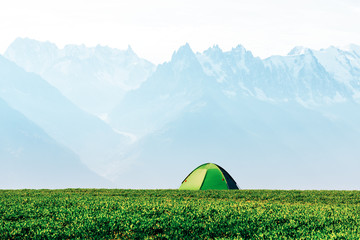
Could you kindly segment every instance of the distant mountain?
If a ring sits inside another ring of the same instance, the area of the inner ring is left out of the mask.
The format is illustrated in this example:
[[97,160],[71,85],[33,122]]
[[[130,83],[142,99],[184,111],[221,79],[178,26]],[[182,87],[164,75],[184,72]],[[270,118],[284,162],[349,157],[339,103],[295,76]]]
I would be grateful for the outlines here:
[[241,46],[235,48],[228,52],[222,52],[222,50],[215,46],[202,53],[197,54],[198,58],[202,65],[205,72],[210,76],[214,77],[225,92],[234,95],[246,95],[253,96],[261,100],[283,101],[294,100],[307,104],[320,104],[332,101],[342,101],[344,98],[349,99],[353,99],[354,89],[349,88],[345,85],[335,79],[331,73],[321,64],[312,50],[300,51],[293,50],[289,56],[273,56],[263,60],[253,56],[250,51],[248,51]]
[[[127,93],[124,99],[110,112],[109,123],[122,131],[129,132],[142,136],[157,129],[163,124],[176,118],[177,114],[186,106],[206,92],[216,92],[217,97],[226,97],[232,99],[236,99],[247,96],[271,103],[294,101],[308,107],[347,101],[357,101],[357,93],[360,89],[360,79],[356,75],[360,59],[351,63],[347,70],[349,74],[353,71],[355,75],[344,83],[339,76],[335,76],[324,62],[325,56],[319,57],[323,50],[317,52],[299,47],[293,49],[288,56],[275,56],[262,60],[256,57],[240,45],[228,52],[223,52],[217,45],[201,53],[194,54],[191,47],[187,44],[175,52],[170,62],[159,65],[156,71],[141,87]],[[333,54],[328,53],[330,59]]]
[[[241,188],[300,189],[359,189],[357,170],[360,164],[357,158],[360,153],[359,124],[355,128],[345,119],[355,111],[359,112],[359,107],[353,104],[340,104],[334,109],[327,109],[326,114],[332,113],[331,117],[315,110],[308,109],[297,103],[270,104],[253,98],[244,98],[234,104],[237,109],[228,109],[218,102],[210,99],[200,99],[201,104],[190,107],[185,110],[173,121],[165,125],[160,129],[140,139],[128,154],[136,164],[127,173],[118,175],[118,181],[124,183],[126,187],[137,186],[148,188],[174,188],[179,187],[181,182],[192,168],[205,162],[215,162],[226,168],[237,181]],[[359,113],[352,117],[360,120]],[[124,180],[132,178],[131,183]]]
[[109,123],[122,131],[130,132],[140,137],[152,132],[168,122],[177,118],[178,113],[192,101],[202,95],[203,88],[206,84],[207,77],[202,70],[201,66],[189,45],[185,45],[175,52],[170,62],[158,66],[156,71],[147,81],[143,83],[141,87],[128,93],[124,99],[109,115]]
[[49,136],[40,128],[20,113],[9,106],[0,98],[0,188],[52,188],[87,187],[91,188],[100,187],[110,187],[111,183],[92,172],[85,165],[81,163],[79,157],[69,149],[61,145]]
[[[201,53],[196,54],[179,50],[184,54],[175,54],[180,58],[191,58],[199,64],[207,77],[214,80],[224,93],[231,95],[246,95],[255,97],[262,100],[282,101],[295,100],[305,105],[310,105],[349,100],[359,101],[360,95],[360,46],[350,45],[343,49],[331,47],[317,51],[302,47],[294,47],[287,56],[273,56],[263,60],[253,56],[251,52],[239,45],[230,51],[224,53],[217,45]],[[5,56],[16,63],[27,71],[37,73],[57,88],[67,97],[81,108],[102,118],[107,121],[108,113],[115,112],[114,108],[125,104],[121,102],[125,95],[133,95],[131,90],[135,90],[149,78],[157,78],[152,76],[155,66],[149,62],[136,56],[130,47],[125,51],[99,46],[92,48],[88,48],[83,45],[68,45],[61,49],[49,42],[41,42],[25,38],[18,38],[7,49]],[[180,62],[174,69],[183,67]],[[161,73],[163,78],[167,78],[167,73]],[[158,76],[163,69],[156,72]],[[189,78],[196,78],[190,74]]]
[[346,86],[346,88],[350,91],[352,98],[359,102],[360,96],[360,46],[352,44],[343,49],[340,49],[332,46],[326,49],[322,49],[319,51],[314,51],[314,55],[319,62],[334,79],[338,82]]
[[[106,113],[105,123],[77,109],[57,91],[36,75],[24,72],[7,62],[0,71],[0,95],[13,107],[47,131],[51,137],[75,151],[88,166],[117,183],[120,187],[133,188],[177,188],[189,171],[204,162],[215,162],[227,169],[241,188],[320,189],[360,189],[358,176],[360,148],[360,106],[359,102],[360,80],[360,47],[354,45],[341,49],[332,47],[317,51],[297,46],[286,56],[273,56],[266,59],[260,59],[240,45],[225,53],[217,45],[201,53],[194,53],[188,43],[174,52],[170,61],[151,68],[144,78],[132,87],[118,89],[113,87],[120,97],[112,95],[109,90],[109,109],[100,100],[102,108]],[[51,53],[57,48],[48,43],[35,44],[30,51],[28,44],[23,44],[23,50],[14,43],[7,52],[7,56],[28,70],[43,74],[54,66]],[[53,72],[53,79],[59,76],[90,86],[92,81],[86,82],[87,76],[89,49],[76,47],[77,70],[69,71],[69,75]],[[79,97],[87,103],[87,92],[78,86]],[[108,64],[111,54],[103,54],[103,62]],[[94,82],[108,86],[104,78],[99,78]],[[89,111],[98,115],[102,113],[94,108]],[[132,65],[120,65],[129,71]],[[31,54],[38,61],[31,62]],[[69,66],[75,66],[72,59]],[[104,94],[111,88],[104,88]],[[111,76],[117,75],[109,70]],[[117,130],[115,135],[111,127]]]
[[106,119],[106,115],[123,97],[126,92],[132,89],[136,89],[154,71],[155,67],[152,63],[138,57],[129,46],[127,50],[120,50],[98,45],[92,48],[88,48],[83,45],[68,45],[59,50],[55,44],[48,42],[40,42],[35,40],[24,38],[17,38],[9,47],[5,53],[5,57],[19,65],[27,71],[36,73],[60,90],[63,94],[82,109]]
[[171,61],[158,66],[157,70],[141,87],[128,93],[124,99],[109,116],[110,123],[123,131],[136,133],[140,138],[127,153],[126,158],[135,162],[132,170],[118,175],[117,181],[127,184],[126,179],[133,179],[130,184],[147,188],[171,188],[178,187],[188,171],[205,162],[215,162],[225,167],[243,188],[355,189],[359,188],[357,169],[360,164],[356,157],[360,152],[359,148],[360,118],[360,106],[354,101],[351,90],[332,77],[310,52],[294,56],[269,58],[263,61],[257,58],[240,46],[226,53],[215,47],[206,51],[202,54],[195,54],[187,43],[174,53]]
[[123,148],[129,143],[130,139],[122,134],[116,132],[109,126],[101,120],[81,110],[66,98],[55,88],[36,74],[27,72],[0,55],[0,97],[6,101],[10,106],[20,112],[43,129],[54,139],[61,144],[69,148],[79,156],[82,162],[102,176],[108,176],[110,167],[109,166],[120,159],[123,153]]

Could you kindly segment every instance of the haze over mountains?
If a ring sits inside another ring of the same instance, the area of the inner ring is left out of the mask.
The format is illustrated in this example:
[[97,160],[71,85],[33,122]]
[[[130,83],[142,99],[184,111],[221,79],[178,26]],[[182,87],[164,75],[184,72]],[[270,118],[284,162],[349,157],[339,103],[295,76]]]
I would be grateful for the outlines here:
[[91,172],[71,150],[59,144],[49,136],[40,128],[20,113],[11,108],[0,98],[0,162],[1,166],[0,171],[0,188],[58,188],[81,187],[105,187],[111,185],[111,183]]
[[152,63],[138,57],[132,50],[130,46],[127,50],[123,51],[99,45],[93,48],[88,48],[84,46],[68,45],[59,50],[55,44],[48,42],[40,42],[29,39],[22,39],[18,38],[10,45],[5,54],[8,59],[12,60],[27,71],[37,73],[51,84],[57,88],[68,98],[84,110],[94,114],[99,115],[112,109],[113,106],[121,100],[126,91],[136,88],[154,71],[155,67]]
[[125,143],[130,141],[127,137],[116,132],[108,125],[98,118],[81,110],[65,97],[53,86],[36,74],[27,72],[13,63],[0,56],[0,98],[4,99],[9,105],[23,114],[29,119],[34,122],[44,130],[59,143],[73,150],[87,166],[102,175],[107,171],[105,165],[110,164],[121,156],[121,151],[122,147]]
[[[357,170],[359,166],[360,142],[360,47],[355,45],[342,49],[331,47],[317,51],[296,46],[287,56],[275,56],[265,59],[254,57],[251,52],[240,45],[224,53],[217,45],[201,53],[194,53],[187,43],[174,53],[170,61],[156,66],[138,57],[130,48],[124,51],[103,47],[90,48],[72,45],[59,50],[54,44],[27,39],[16,39],[4,55],[8,60],[0,56],[0,96],[6,103],[7,108],[15,109],[29,121],[33,122],[58,145],[68,149],[73,155],[64,158],[64,162],[75,162],[79,160],[96,173],[112,181],[119,188],[177,188],[189,171],[204,162],[215,162],[228,170],[241,188],[316,189],[360,189],[360,183]],[[35,148],[42,162],[51,162],[47,153],[52,148],[45,146]],[[1,143],[0,151],[9,152]],[[30,157],[21,161],[32,162],[34,158]],[[44,164],[43,172],[47,172],[48,165]],[[14,187],[10,183],[1,187]],[[12,121],[4,114],[5,121]],[[12,138],[8,134],[3,140]],[[29,183],[29,187],[38,185]]]

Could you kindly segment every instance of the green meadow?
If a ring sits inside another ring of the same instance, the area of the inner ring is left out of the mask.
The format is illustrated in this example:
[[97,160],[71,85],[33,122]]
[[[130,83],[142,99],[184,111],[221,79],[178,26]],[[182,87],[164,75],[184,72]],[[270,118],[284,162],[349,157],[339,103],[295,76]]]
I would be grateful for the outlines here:
[[162,190],[77,189],[66,189],[64,190],[0,190],[0,239],[183,239],[360,239],[360,191],[297,191],[263,190],[218,190],[196,191]]

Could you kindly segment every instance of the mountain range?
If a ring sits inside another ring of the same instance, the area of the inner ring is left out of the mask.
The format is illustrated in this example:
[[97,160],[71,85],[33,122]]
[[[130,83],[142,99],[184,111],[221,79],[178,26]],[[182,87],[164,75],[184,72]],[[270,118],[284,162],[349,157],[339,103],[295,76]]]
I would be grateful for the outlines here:
[[0,99],[0,161],[1,165],[0,172],[0,188],[51,188],[88,187],[92,188],[97,187],[106,187],[111,186],[111,182],[99,176],[90,170],[82,163],[77,155],[69,149],[58,143],[48,135],[38,126],[23,115],[9,106],[6,102]]
[[25,70],[37,74],[61,91],[63,95],[73,102],[79,107],[84,110],[95,115],[106,117],[106,113],[117,103],[123,98],[125,92],[138,87],[154,71],[155,67],[152,63],[138,57],[129,46],[127,50],[123,51],[99,45],[92,48],[88,48],[83,45],[78,46],[74,45],[67,45],[62,49],[57,48],[55,44],[48,42],[40,42],[30,39],[24,39],[18,38],[10,45],[4,56],[15,62]]
[[[340,48],[331,47],[319,50],[296,47],[285,56],[274,56],[264,59],[260,59],[240,45],[225,53],[216,45],[201,53],[194,53],[188,43],[176,50],[170,61],[157,66],[139,57],[129,48],[124,51],[98,46],[94,48],[70,45],[60,49],[51,43],[19,38],[12,43],[4,55],[7,59],[0,57],[0,97],[13,109],[35,124],[59,145],[69,150],[88,168],[122,188],[176,188],[192,169],[204,162],[216,162],[229,171],[241,188],[316,189],[359,189],[359,178],[356,170],[359,166],[360,122],[359,100],[360,86],[360,47],[356,45]],[[44,162],[48,157],[44,154]]]
[[119,158],[122,154],[121,146],[130,141],[129,137],[127,137],[115,131],[108,125],[97,117],[82,110],[61,94],[60,91],[36,74],[27,72],[12,62],[0,56],[0,98],[7,102],[11,107],[20,112],[43,129],[48,135],[55,139],[58,143],[63,145],[74,151],[87,166],[101,175],[105,175],[107,171],[105,166],[112,163]]

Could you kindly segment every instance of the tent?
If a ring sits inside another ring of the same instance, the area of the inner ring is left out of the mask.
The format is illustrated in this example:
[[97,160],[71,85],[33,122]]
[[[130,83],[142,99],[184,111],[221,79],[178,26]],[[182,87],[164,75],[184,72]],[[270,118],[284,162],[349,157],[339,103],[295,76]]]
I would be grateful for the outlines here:
[[211,163],[206,163],[201,165],[191,172],[184,180],[181,185],[179,189],[182,190],[208,190],[213,189],[213,190],[217,189],[221,190],[222,189],[239,189],[236,183],[232,177],[221,167],[215,164]]

